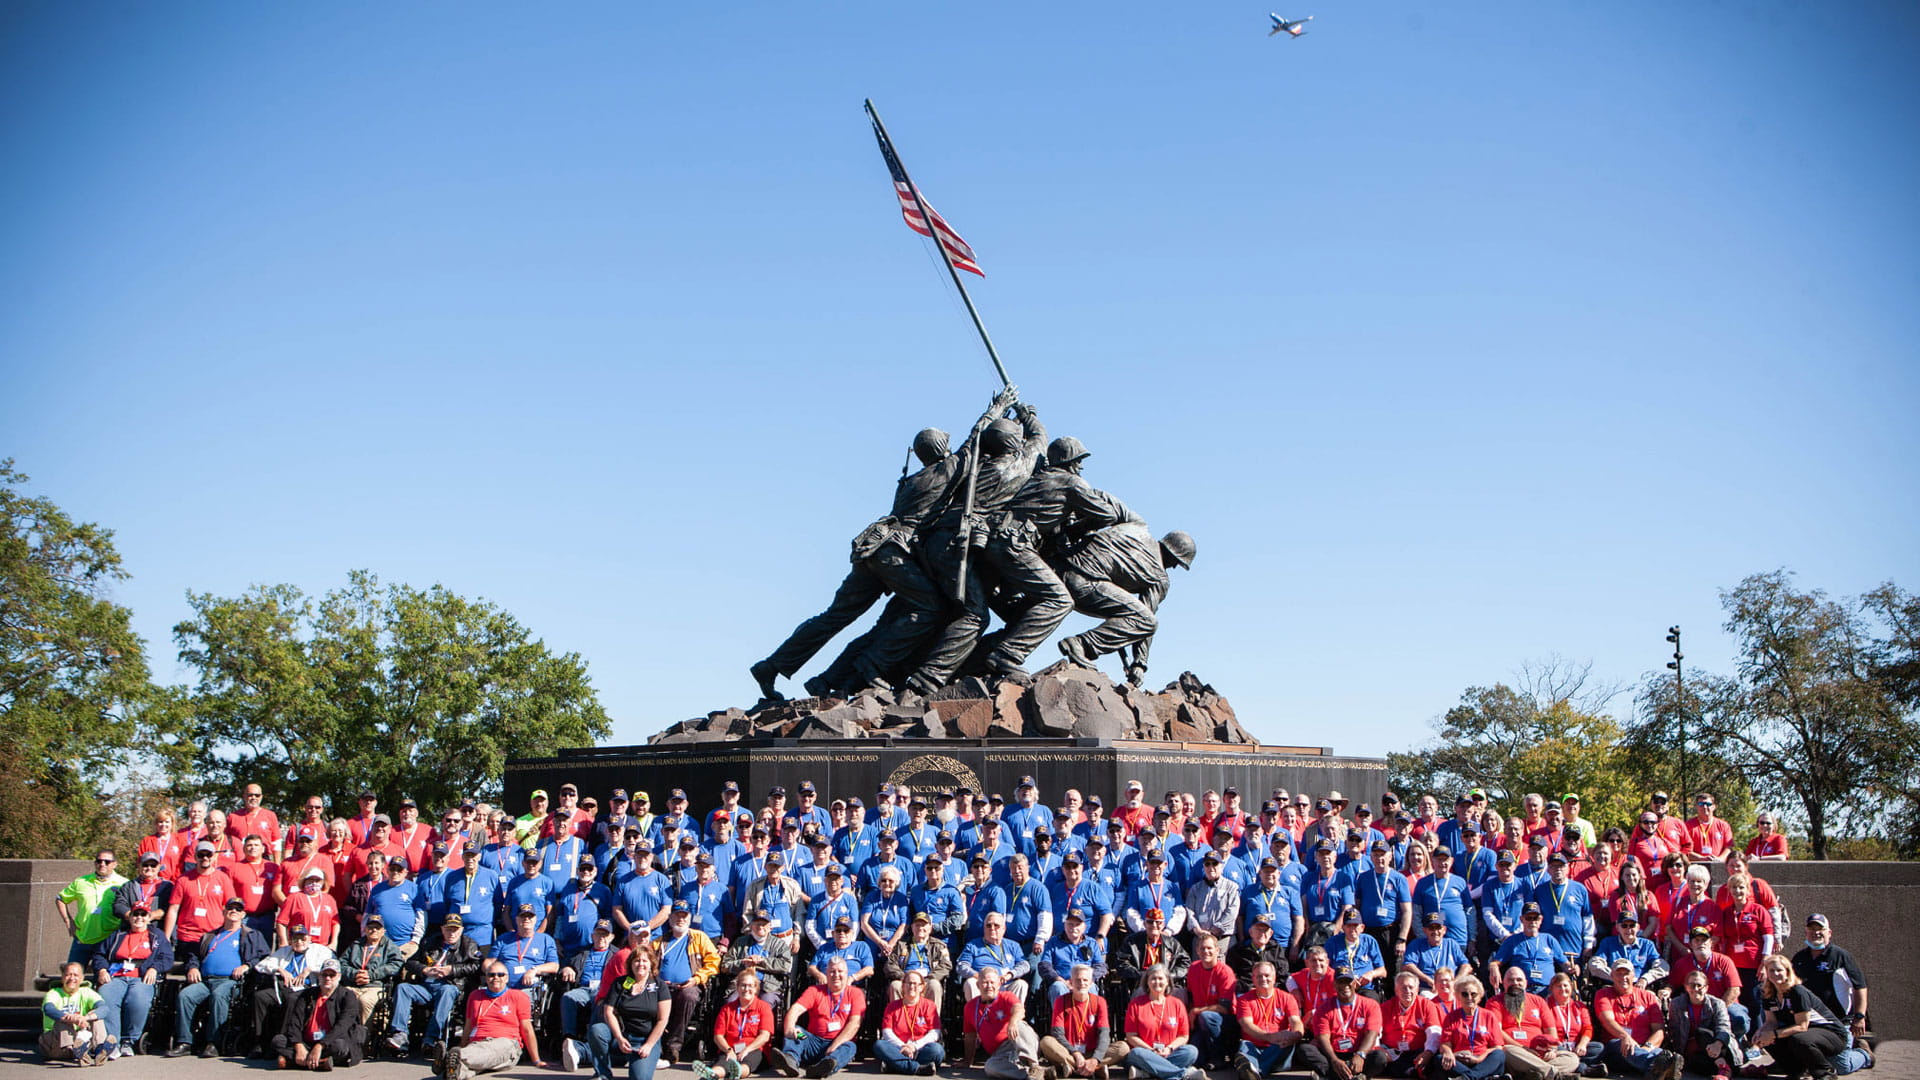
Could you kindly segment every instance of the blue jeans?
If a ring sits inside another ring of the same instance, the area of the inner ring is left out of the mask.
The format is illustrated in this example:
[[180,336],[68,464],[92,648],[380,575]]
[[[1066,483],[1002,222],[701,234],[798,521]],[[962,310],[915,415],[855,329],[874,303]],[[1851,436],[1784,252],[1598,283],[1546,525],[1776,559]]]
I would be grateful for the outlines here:
[[568,991],[561,997],[560,1006],[561,1030],[566,1037],[577,1039],[585,1034],[579,1022],[581,1015],[590,1012],[595,997],[593,991],[583,986]]
[[193,1027],[200,1007],[211,1000],[212,1009],[206,1032],[206,1043],[216,1044],[225,1028],[231,1008],[243,989],[243,981],[226,976],[212,976],[183,987],[179,995],[174,1038],[176,1043],[187,1044],[191,1042]]
[[[595,1022],[589,1027],[588,1038],[589,1054],[594,1076],[602,1078],[611,1077],[613,1067],[624,1060],[630,1080],[652,1080],[662,1055],[662,1042],[656,1040],[647,1054],[625,1054],[617,1049],[617,1041],[611,1028],[605,1022]],[[641,1042],[633,1044],[638,1051],[643,1046]]]
[[919,1065],[939,1066],[945,1059],[944,1047],[936,1041],[921,1047],[912,1057],[905,1054],[898,1045],[882,1039],[875,1042],[873,1050],[882,1063],[884,1071],[907,1075],[915,1074]]
[[1198,1051],[1200,1063],[1210,1064],[1226,1060],[1234,1054],[1240,1041],[1238,1022],[1232,1017],[1213,1011],[1203,1011],[1196,1015],[1191,1035],[1192,1041]]
[[1846,1040],[1846,1049],[1828,1059],[1838,1075],[1847,1075],[1865,1068],[1871,1059],[1865,1048],[1859,1045],[1849,1029]]
[[1291,1065],[1295,1047],[1274,1045],[1263,1046],[1244,1041],[1240,1045],[1237,1056],[1250,1064],[1257,1076],[1265,1076],[1287,1068]]
[[138,1040],[144,1031],[149,1011],[153,1001],[155,988],[139,978],[113,977],[100,991],[102,1002],[99,1011],[104,1023],[108,1042],[123,1040],[130,1045]]
[[1504,1072],[1505,1058],[1504,1049],[1490,1050],[1479,1063],[1470,1063],[1463,1058],[1456,1058],[1456,1063],[1449,1075],[1467,1078],[1471,1080],[1482,1080],[1499,1075]]
[[99,943],[86,944],[76,940],[71,942],[66,963],[79,963],[91,973],[91,958]]
[[1607,1040],[1603,1061],[1619,1071],[1640,1075],[1650,1074],[1663,1059],[1664,1051],[1657,1048],[1651,1048],[1641,1045],[1630,1054],[1623,1051],[1620,1040]]
[[1187,1069],[1196,1065],[1199,1059],[1199,1051],[1190,1043],[1173,1049],[1165,1057],[1145,1048],[1136,1048],[1129,1052],[1124,1060],[1127,1065],[1143,1072],[1157,1080],[1181,1080]]
[[804,1031],[800,1038],[785,1040],[783,1050],[804,1070],[830,1056],[834,1063],[834,1072],[843,1069],[852,1059],[856,1049],[854,1040],[850,1039],[829,1054],[828,1048],[832,1040]]
[[444,982],[428,983],[402,983],[396,988],[391,1027],[393,1033],[404,1036],[408,1034],[408,1026],[413,1008],[417,1004],[431,1003],[431,1012],[425,1037],[427,1043],[438,1043],[443,1041],[445,1030],[460,995],[457,986]]
[[1735,1037],[1744,1045],[1753,1032],[1753,1025],[1750,1011],[1744,1003],[1733,1003],[1726,1006],[1729,1016],[1730,1026]]

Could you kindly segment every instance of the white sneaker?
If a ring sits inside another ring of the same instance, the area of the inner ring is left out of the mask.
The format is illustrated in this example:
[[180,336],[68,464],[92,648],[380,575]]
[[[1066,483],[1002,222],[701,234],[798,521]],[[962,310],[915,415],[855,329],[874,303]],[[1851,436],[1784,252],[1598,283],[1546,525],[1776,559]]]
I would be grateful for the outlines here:
[[125,1047],[116,1043],[113,1049],[108,1056],[108,1060],[115,1060],[128,1055]]
[[571,1072],[577,1071],[579,1063],[579,1058],[576,1041],[570,1038],[562,1040],[560,1055],[561,1066],[564,1071]]
[[1208,1075],[1205,1071],[1197,1067],[1189,1067],[1184,1075],[1183,1080],[1209,1080]]

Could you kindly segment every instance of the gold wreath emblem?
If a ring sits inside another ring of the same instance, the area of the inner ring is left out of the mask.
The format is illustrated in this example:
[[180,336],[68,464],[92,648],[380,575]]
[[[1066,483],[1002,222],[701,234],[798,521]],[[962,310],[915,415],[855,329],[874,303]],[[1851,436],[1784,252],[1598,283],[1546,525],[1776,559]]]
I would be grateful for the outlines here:
[[[908,759],[893,771],[888,782],[897,786],[905,784],[916,790],[928,786],[950,790],[964,786],[976,792],[982,791],[983,787],[977,776],[966,764],[951,756],[936,754],[925,754]],[[921,780],[927,777],[931,782]]]

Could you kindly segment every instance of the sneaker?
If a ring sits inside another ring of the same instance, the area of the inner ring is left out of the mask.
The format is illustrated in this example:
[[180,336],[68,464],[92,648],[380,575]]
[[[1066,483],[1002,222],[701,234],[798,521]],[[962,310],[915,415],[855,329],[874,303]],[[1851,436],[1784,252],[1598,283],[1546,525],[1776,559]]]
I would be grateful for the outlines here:
[[744,1066],[739,1060],[729,1057],[725,1061],[721,1070],[726,1080],[740,1080],[745,1074]]
[[1236,1080],[1260,1080],[1259,1074],[1252,1062],[1244,1058],[1240,1058],[1235,1061],[1234,1070]]
[[[577,1071],[579,1063],[578,1045],[576,1041],[570,1038],[561,1040],[560,1057],[560,1062],[562,1070],[569,1072]],[[704,1076],[702,1080],[708,1080]]]
[[767,1063],[780,1075],[788,1077],[796,1077],[800,1075],[800,1071],[797,1065],[791,1057],[787,1055],[783,1048],[775,1046],[770,1043],[764,1050],[764,1056]]
[[106,1059],[110,1061],[116,1060],[129,1055],[126,1047],[116,1043]]
[[1183,1080],[1208,1080],[1208,1076],[1205,1071],[1196,1066],[1194,1067],[1189,1067],[1183,1077]]
[[405,1057],[409,1051],[409,1040],[406,1034],[398,1032],[393,1032],[388,1036],[386,1043],[387,1047],[396,1054]]
[[812,1080],[822,1080],[839,1070],[839,1064],[832,1056],[825,1056],[805,1070],[805,1075]]
[[716,1080],[717,1074],[711,1066],[702,1061],[694,1061],[690,1067],[692,1071],[699,1080]]

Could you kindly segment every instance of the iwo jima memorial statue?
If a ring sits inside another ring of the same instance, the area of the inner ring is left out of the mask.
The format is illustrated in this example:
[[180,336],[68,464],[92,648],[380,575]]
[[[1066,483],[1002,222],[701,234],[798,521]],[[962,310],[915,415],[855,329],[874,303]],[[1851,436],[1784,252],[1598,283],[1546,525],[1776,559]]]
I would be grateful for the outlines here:
[[[1189,671],[1156,692],[1145,689],[1150,647],[1174,571],[1193,568],[1197,544],[1182,530],[1156,537],[1138,513],[1083,475],[1090,451],[1074,436],[1050,437],[1037,409],[1018,397],[959,275],[980,272],[971,250],[928,204],[908,175],[870,102],[866,107],[908,226],[934,240],[999,377],[1002,388],[957,448],[938,427],[919,431],[888,510],[853,537],[848,570],[828,605],[748,669],[761,695],[753,707],[723,709],[673,724],[640,746],[565,749],[553,757],[509,761],[506,776],[507,805],[518,809],[534,789],[553,790],[568,780],[603,801],[614,788],[648,791],[686,789],[697,805],[714,800],[726,781],[738,783],[748,804],[776,786],[796,791],[803,780],[840,797],[871,795],[883,784],[907,785],[916,793],[1011,793],[1030,775],[1051,795],[1069,787],[1110,798],[1137,778],[1150,794],[1238,787],[1256,807],[1269,791],[1381,791],[1386,773],[1380,759],[1334,757],[1326,747],[1261,746],[1244,731],[1227,700]],[[879,618],[790,699],[778,689],[884,598]],[[1101,621],[1056,643],[1062,659],[1030,673],[1029,660],[1075,611]],[[1097,665],[1115,657],[1125,678],[1115,683]]]

